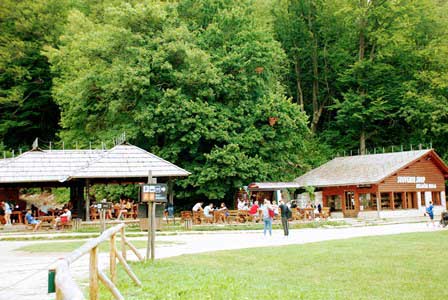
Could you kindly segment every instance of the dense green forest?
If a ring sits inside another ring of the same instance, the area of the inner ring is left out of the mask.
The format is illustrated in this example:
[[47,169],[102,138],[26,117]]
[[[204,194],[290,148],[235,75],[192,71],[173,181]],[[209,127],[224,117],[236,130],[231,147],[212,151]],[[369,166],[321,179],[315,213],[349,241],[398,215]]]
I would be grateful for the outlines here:
[[438,0],[182,0],[175,1],[145,0],[3,0],[0,9],[0,151],[27,150],[35,137],[40,137],[42,149],[51,141],[54,147],[89,147],[89,142],[98,147],[103,142],[112,148],[114,138],[125,132],[129,142],[146,149],[190,171],[191,177],[176,182],[179,191],[176,198],[195,198],[222,199],[232,196],[236,189],[253,181],[290,180],[339,153],[367,153],[431,145],[443,158],[448,159],[448,1]]

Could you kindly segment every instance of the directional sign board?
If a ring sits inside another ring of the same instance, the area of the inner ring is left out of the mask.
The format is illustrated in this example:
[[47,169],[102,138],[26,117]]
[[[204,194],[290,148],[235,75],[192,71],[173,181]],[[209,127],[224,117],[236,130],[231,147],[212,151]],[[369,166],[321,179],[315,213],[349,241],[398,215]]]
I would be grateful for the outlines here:
[[107,210],[112,208],[112,203],[110,202],[102,202],[100,203],[99,203],[96,205],[98,209],[103,210]]
[[167,202],[167,193],[168,189],[167,184],[144,184],[142,187],[142,198],[141,198],[143,202]]

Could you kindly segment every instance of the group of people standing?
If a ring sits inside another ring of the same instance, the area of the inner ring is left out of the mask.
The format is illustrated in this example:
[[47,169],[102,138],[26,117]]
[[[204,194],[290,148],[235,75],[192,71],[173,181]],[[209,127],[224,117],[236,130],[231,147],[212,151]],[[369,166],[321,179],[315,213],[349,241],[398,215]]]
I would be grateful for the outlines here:
[[272,203],[268,199],[264,199],[263,205],[259,208],[262,212],[262,216],[264,225],[264,234],[266,237],[266,233],[269,232],[269,235],[272,236],[272,221],[275,216],[280,212],[281,218],[281,222],[285,237],[289,236],[289,220],[291,217],[291,210],[289,206],[285,204],[284,200],[280,200],[278,206]]

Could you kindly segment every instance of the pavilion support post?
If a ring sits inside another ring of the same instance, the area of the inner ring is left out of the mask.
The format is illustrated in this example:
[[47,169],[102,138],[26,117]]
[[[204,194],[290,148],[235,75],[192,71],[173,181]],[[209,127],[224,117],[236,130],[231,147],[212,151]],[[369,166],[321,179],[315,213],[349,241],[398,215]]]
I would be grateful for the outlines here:
[[173,185],[173,181],[171,177],[170,177],[168,181],[168,190],[169,194],[168,196],[168,200],[170,204],[175,204],[173,203],[174,201],[174,196]]
[[86,197],[86,204],[85,211],[86,221],[89,221],[90,219],[90,199],[89,195],[90,193],[89,191],[90,183],[89,179],[86,179],[85,185]]
[[85,220],[85,216],[83,208],[84,204],[85,204],[84,199],[84,182],[74,182],[74,183],[70,185],[70,201],[73,205],[73,209],[72,213],[73,213],[79,218],[81,218]]

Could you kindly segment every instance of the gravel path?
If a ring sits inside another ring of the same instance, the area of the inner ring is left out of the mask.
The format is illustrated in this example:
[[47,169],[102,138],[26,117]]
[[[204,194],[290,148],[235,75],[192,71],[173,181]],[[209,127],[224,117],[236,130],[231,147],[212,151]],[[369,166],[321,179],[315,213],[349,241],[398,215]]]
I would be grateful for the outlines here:
[[[156,240],[170,242],[156,247],[156,259],[180,255],[214,251],[259,247],[268,247],[295,244],[300,244],[338,239],[345,239],[365,236],[397,234],[411,232],[428,232],[441,230],[440,228],[428,227],[423,223],[411,223],[390,225],[359,227],[335,228],[328,229],[324,228],[291,230],[289,238],[284,238],[281,230],[274,230],[272,237],[264,237],[262,231],[215,232],[196,234],[183,234],[167,236],[158,236]],[[13,250],[31,243],[40,243],[36,241],[25,241],[23,242],[0,242],[0,264],[2,273],[0,278],[0,300],[20,299],[25,300],[54,299],[54,295],[47,294],[47,278],[48,270],[54,262],[66,254],[52,253],[48,254],[19,252]],[[86,284],[88,276],[88,256],[85,256],[73,264],[71,270],[78,283],[82,286]],[[107,254],[100,254],[100,265],[106,269],[108,262]],[[136,258],[129,253],[130,260]],[[141,248],[141,253],[145,255],[145,250]]]

